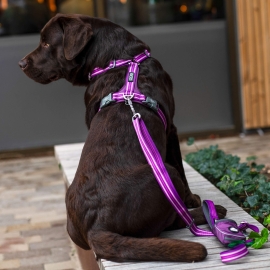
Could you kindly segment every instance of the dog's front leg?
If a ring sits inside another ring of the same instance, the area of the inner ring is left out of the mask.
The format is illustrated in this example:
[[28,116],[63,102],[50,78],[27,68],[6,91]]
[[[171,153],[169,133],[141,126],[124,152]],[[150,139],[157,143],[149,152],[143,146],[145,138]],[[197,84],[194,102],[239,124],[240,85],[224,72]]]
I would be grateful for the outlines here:
[[166,162],[176,168],[179,173],[182,180],[185,186],[185,193],[187,195],[183,199],[185,203],[188,208],[195,208],[200,206],[201,204],[201,200],[199,196],[191,192],[186,178],[183,166],[181,153],[179,143],[177,132],[177,128],[172,123],[170,129],[170,130],[167,141],[167,145]]

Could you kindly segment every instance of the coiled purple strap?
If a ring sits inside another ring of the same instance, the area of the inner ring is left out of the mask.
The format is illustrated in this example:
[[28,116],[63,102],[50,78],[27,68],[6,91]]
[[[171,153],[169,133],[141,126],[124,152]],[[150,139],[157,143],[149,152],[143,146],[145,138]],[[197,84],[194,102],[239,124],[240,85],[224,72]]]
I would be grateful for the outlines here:
[[[248,254],[248,249],[245,243],[247,243],[246,237],[243,233],[247,228],[251,229],[256,232],[259,232],[259,228],[257,226],[250,224],[246,222],[241,222],[238,227],[235,221],[229,219],[225,219],[219,220],[213,201],[209,200],[203,200],[203,210],[208,223],[211,229],[221,243],[227,246],[229,242],[226,238],[227,236],[231,239],[241,239],[244,243],[240,244],[233,248],[229,250],[220,253],[221,259],[224,263],[233,261],[241,258]],[[234,230],[229,230],[233,228]],[[232,241],[234,240],[229,240]]]
[[229,250],[221,252],[220,254],[221,258],[221,260],[223,263],[227,263],[241,258],[247,255],[249,251],[245,244],[241,244]]

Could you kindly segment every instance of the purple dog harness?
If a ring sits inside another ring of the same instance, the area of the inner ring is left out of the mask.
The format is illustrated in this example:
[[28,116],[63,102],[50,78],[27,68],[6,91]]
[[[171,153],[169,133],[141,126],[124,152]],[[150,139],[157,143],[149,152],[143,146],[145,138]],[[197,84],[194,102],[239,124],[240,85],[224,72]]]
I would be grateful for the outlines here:
[[144,52],[136,56],[131,60],[117,60],[111,61],[108,67],[104,68],[95,68],[88,76],[89,81],[93,77],[102,74],[111,69],[123,66],[128,66],[128,70],[124,86],[117,93],[111,93],[102,99],[100,105],[100,110],[105,107],[113,103],[125,102],[130,108],[133,114],[132,119],[133,125],[144,154],[150,166],[161,189],[176,211],[184,221],[192,233],[197,236],[216,236],[222,244],[227,245],[233,241],[238,240],[244,242],[231,249],[221,253],[221,258],[222,262],[229,262],[242,257],[248,253],[247,245],[250,243],[246,240],[245,229],[249,228],[257,232],[259,231],[256,226],[243,222],[238,227],[235,221],[227,219],[223,219],[219,220],[215,207],[212,201],[207,200],[203,202],[203,210],[210,227],[212,231],[208,231],[201,229],[195,225],[194,221],[184,203],[180,197],[174,186],[166,169],[161,156],[152,139],[140,114],[136,112],[133,106],[133,102],[147,106],[156,112],[160,117],[166,129],[167,123],[165,116],[159,107],[157,102],[151,98],[146,96],[141,93],[137,86],[137,81],[139,73],[139,66],[141,62],[150,57],[150,53],[146,49]]

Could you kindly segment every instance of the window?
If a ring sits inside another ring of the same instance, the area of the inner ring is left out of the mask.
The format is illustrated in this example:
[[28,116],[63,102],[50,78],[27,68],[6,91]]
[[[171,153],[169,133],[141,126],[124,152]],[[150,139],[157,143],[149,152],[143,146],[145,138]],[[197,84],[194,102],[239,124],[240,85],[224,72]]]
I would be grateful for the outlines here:
[[105,17],[121,25],[126,26],[169,23],[188,21],[200,21],[220,19],[224,18],[224,0],[0,0],[0,36],[9,35],[14,35],[39,32],[43,27],[47,21],[57,13],[74,13],[85,14],[90,16]]

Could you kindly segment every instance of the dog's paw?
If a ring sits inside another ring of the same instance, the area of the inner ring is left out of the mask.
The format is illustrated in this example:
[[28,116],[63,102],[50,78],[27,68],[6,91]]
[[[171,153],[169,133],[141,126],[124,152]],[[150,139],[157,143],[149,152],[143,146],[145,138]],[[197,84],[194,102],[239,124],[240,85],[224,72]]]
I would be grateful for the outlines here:
[[188,196],[187,197],[185,201],[185,205],[188,207],[186,208],[196,208],[201,206],[201,201],[200,197],[196,194],[192,194],[192,193]]
[[225,217],[227,213],[227,209],[224,207],[220,205],[215,205],[216,211],[218,215],[219,219],[221,219],[225,218]]

